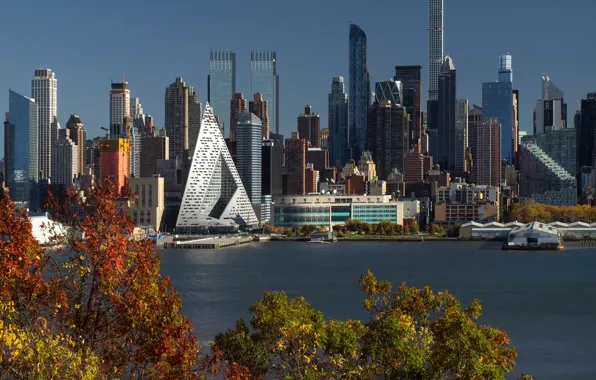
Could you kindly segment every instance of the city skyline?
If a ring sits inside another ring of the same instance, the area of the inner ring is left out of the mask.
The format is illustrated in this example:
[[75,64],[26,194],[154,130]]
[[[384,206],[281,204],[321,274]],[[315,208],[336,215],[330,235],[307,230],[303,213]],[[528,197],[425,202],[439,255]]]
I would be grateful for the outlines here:
[[[187,42],[174,40],[171,32],[163,32],[144,26],[139,29],[138,49],[130,60],[107,60],[107,57],[130,51],[130,46],[108,51],[113,33],[105,23],[76,21],[75,27],[65,21],[74,19],[74,14],[89,11],[88,5],[74,3],[65,10],[62,6],[47,10],[52,22],[52,38],[57,45],[19,51],[20,46],[37,46],[34,37],[49,21],[40,20],[27,32],[16,34],[6,32],[18,27],[17,21],[30,16],[21,4],[7,4],[7,21],[0,28],[4,35],[10,35],[6,49],[18,52],[13,59],[2,63],[3,70],[11,75],[0,78],[0,87],[26,93],[31,71],[37,67],[50,68],[60,79],[58,120],[63,127],[71,113],[79,114],[86,122],[89,137],[103,134],[99,127],[108,127],[105,88],[112,79],[117,80],[124,74],[132,90],[132,96],[141,98],[146,113],[154,116],[156,126],[161,128],[164,122],[162,99],[164,90],[174,77],[181,76],[196,89],[201,103],[207,99],[207,80],[210,50],[229,49],[237,54],[237,92],[244,92],[250,100],[250,51],[257,50],[277,51],[280,82],[280,132],[287,136],[294,130],[294,118],[304,104],[312,104],[314,108],[321,111],[321,118],[327,121],[328,82],[335,76],[342,76],[348,80],[348,57],[347,22],[351,20],[360,25],[367,34],[369,46],[369,69],[372,83],[392,77],[394,65],[424,65],[422,79],[428,78],[428,2],[408,5],[409,18],[392,27],[398,32],[407,30],[411,37],[399,40],[400,49],[387,49],[390,38],[384,19],[403,11],[403,4],[389,4],[384,16],[372,11],[362,11],[355,2],[343,2],[340,8],[307,1],[312,7],[288,4],[279,9],[280,17],[271,24],[272,31],[292,30],[293,22],[289,17],[319,11],[314,20],[326,23],[313,30],[287,33],[266,33],[258,43],[238,39],[237,32],[247,28],[249,24],[233,15],[227,15],[238,22],[211,42],[189,52],[188,62],[176,62],[159,56],[172,45],[181,46]],[[589,62],[594,58],[594,52],[580,50],[554,56],[534,42],[526,16],[533,11],[531,1],[522,5],[506,0],[498,5],[473,3],[469,1],[445,2],[444,9],[445,32],[444,37],[445,50],[458,64],[458,98],[468,98],[471,104],[481,104],[481,82],[496,81],[495,68],[500,54],[511,52],[515,61],[515,87],[520,90],[520,126],[522,131],[531,131],[532,112],[536,99],[540,98],[541,73],[546,73],[565,93],[570,107],[569,114],[574,115],[577,101],[596,88],[582,79],[590,74]],[[579,34],[595,4],[581,0],[586,12],[576,13],[577,7],[567,7],[562,4],[540,4],[543,17],[560,18],[564,25],[555,31],[546,30],[540,40],[564,46]],[[518,30],[493,31],[483,27],[482,20],[468,18],[464,12],[474,4],[475,12],[490,13],[508,23],[529,26]],[[109,23],[117,24],[134,13],[134,1],[124,7],[122,13],[114,16],[109,1],[93,11],[99,16],[109,14]],[[204,34],[219,15],[224,16],[227,7],[215,5],[209,17],[199,15],[205,22],[198,34]],[[193,19],[196,5],[185,1],[179,1],[185,19]],[[143,11],[155,18],[165,7],[143,4]],[[78,48],[81,59],[71,60],[64,59],[73,47]],[[296,49],[304,39],[309,39],[309,54],[303,54],[304,49]],[[8,98],[4,95],[0,100],[0,107],[4,113],[8,106]],[[427,99],[428,83],[423,83],[423,109]],[[179,33],[190,26],[171,28]],[[564,24],[572,15],[575,22]],[[515,5],[516,13],[506,8]],[[474,43],[474,55],[469,49]],[[73,27],[80,32],[72,33]]]

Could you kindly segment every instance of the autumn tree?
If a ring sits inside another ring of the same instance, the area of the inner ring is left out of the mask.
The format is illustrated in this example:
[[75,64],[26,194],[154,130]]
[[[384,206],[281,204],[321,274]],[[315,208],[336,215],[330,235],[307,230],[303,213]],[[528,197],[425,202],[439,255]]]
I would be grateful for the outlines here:
[[360,286],[366,297],[362,305],[371,315],[365,325],[358,321],[325,320],[321,312],[316,310],[301,297],[290,299],[282,292],[268,292],[249,309],[253,316],[249,325],[242,319],[238,321],[236,327],[216,336],[212,346],[212,354],[207,357],[204,365],[216,373],[226,372],[232,379],[253,378],[320,379],[324,378],[347,379],[500,379],[514,367],[516,352],[510,345],[508,334],[493,327],[477,325],[481,312],[480,302],[476,300],[464,309],[456,298],[447,292],[434,293],[430,288],[409,287],[404,284],[393,292],[391,283],[379,280],[368,270],[360,279]]
[[15,310],[12,325],[29,332],[36,320],[48,325],[50,336],[66,336],[72,344],[65,348],[74,353],[90,351],[98,359],[99,373],[115,377],[176,378],[188,378],[194,375],[198,353],[198,342],[189,320],[181,314],[182,300],[167,278],[159,275],[160,260],[153,242],[149,240],[136,240],[132,238],[133,226],[127,215],[126,198],[114,193],[111,186],[93,189],[83,195],[70,189],[63,204],[51,196],[49,206],[61,227],[56,227],[54,243],[64,245],[64,249],[42,249],[32,237],[30,223],[24,214],[18,212],[9,200],[0,204],[0,252],[0,301],[9,302]]

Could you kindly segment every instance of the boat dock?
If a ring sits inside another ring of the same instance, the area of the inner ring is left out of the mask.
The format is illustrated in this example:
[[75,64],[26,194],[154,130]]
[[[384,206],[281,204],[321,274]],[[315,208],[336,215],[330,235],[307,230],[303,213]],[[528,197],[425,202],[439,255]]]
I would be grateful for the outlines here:
[[253,241],[252,237],[245,236],[243,237],[225,237],[221,238],[215,237],[209,237],[191,240],[180,241],[180,240],[164,243],[164,248],[185,249],[217,249],[249,243]]

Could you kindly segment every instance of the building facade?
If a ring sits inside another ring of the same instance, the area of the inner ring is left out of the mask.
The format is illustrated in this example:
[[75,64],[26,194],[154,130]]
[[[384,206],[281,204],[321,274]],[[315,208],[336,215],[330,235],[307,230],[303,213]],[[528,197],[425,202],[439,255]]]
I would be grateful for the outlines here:
[[159,173],[157,166],[157,160],[169,160],[169,138],[166,134],[165,129],[161,129],[158,134],[155,133],[150,135],[146,135],[141,138],[140,173],[140,178],[148,178]]
[[124,120],[126,117],[130,117],[130,90],[128,87],[128,82],[125,82],[123,77],[121,82],[113,82],[112,80],[110,91],[110,138],[126,138],[128,134]]
[[208,101],[217,119],[222,135],[226,138],[230,136],[230,128],[229,124],[230,118],[230,109],[229,105],[233,94],[236,93],[236,53],[227,50],[210,51],[208,83]]
[[69,134],[72,141],[76,144],[77,148],[77,159],[78,167],[76,172],[81,175],[85,173],[85,154],[86,132],[83,124],[79,116],[75,114],[71,114],[66,124],[66,129],[70,130]]
[[455,166],[456,158],[456,71],[451,58],[446,56],[443,63],[438,81],[439,98],[438,96],[438,122],[437,155],[433,157],[435,162],[440,165],[442,170],[455,171]]
[[[591,167],[596,166],[596,92],[592,92],[587,94],[586,98],[581,100],[579,127],[576,131],[577,167],[577,175],[582,172],[583,167]],[[578,176],[578,196],[585,194],[588,189],[580,184],[583,183]]]
[[192,156],[192,152],[195,148],[199,130],[202,110],[202,106],[198,101],[198,96],[191,86],[187,86],[182,77],[178,77],[165,91],[165,119],[164,126],[169,140],[170,158],[181,157],[182,159],[186,145],[190,148],[189,156]]
[[41,178],[51,178],[51,160],[52,144],[58,138],[56,130],[52,128],[52,124],[57,117],[57,80],[53,71],[49,69],[36,69],[34,75],[32,82],[32,97],[36,102],[38,110],[38,168],[40,172]]
[[66,128],[59,131],[59,139],[52,144],[52,183],[59,184],[66,186],[72,186],[73,182],[78,175],[79,165],[79,151],[78,147],[70,137],[71,129]]
[[350,148],[352,149],[351,158],[356,158],[360,157],[362,151],[366,150],[367,118],[367,109],[371,103],[370,76],[368,70],[367,45],[367,38],[365,33],[358,25],[351,23],[349,34],[349,95],[350,99],[349,104],[349,126]]
[[297,130],[300,138],[305,139],[310,147],[316,148],[320,148],[321,144],[321,139],[320,116],[312,112],[312,107],[309,105],[305,106],[304,113],[299,115],[297,118]]
[[459,99],[456,101],[455,120],[455,171],[460,172],[469,172],[470,168],[468,167],[466,153],[468,146],[468,120],[469,104],[467,99]]
[[501,182],[501,159],[502,155],[501,150],[501,127],[497,120],[493,119],[483,119],[473,125],[473,139],[475,143],[474,149],[475,155],[473,159],[472,182],[478,185],[496,186],[500,186]]
[[297,133],[294,133],[291,139],[286,139],[285,144],[285,159],[286,183],[286,194],[295,195],[301,195],[306,193],[306,181],[305,177],[306,161],[306,153],[308,148],[308,144],[306,140],[299,137]]
[[272,130],[279,135],[279,77],[276,68],[277,64],[275,52],[267,51],[253,51],[251,54],[251,94],[260,93],[264,101],[268,102],[270,126],[270,130]]
[[144,228],[158,232],[161,228],[162,217],[165,209],[164,200],[164,178],[155,175],[148,178],[131,178],[129,185],[130,189],[137,197],[134,202],[129,208],[128,213],[137,227]]
[[35,212],[39,207],[39,190],[38,186],[39,180],[39,146],[38,107],[34,99],[26,97],[12,90],[9,90],[9,111],[6,115],[4,136],[5,168],[5,178],[7,185],[10,189],[10,197],[17,203],[25,206]]
[[263,142],[261,120],[255,115],[251,113],[238,113],[237,136],[237,170],[249,198],[254,207],[261,204],[262,186],[262,140]]
[[349,158],[349,144],[348,113],[348,96],[345,92],[344,85],[344,78],[340,76],[332,78],[332,84],[331,91],[328,97],[328,118],[329,140],[329,151],[331,166],[336,167],[341,167],[346,163]]
[[272,133],[270,136],[270,140],[264,140],[262,143],[262,183],[261,187],[263,195],[277,196],[283,194],[283,167],[282,163],[284,159],[283,143],[284,145],[283,136]]
[[238,120],[238,115],[241,113],[245,113],[249,112],[249,105],[248,100],[244,98],[244,93],[236,93],[232,95],[232,99],[230,102],[230,141],[235,142],[236,140],[236,131]]
[[270,125],[268,107],[268,102],[264,100],[262,95],[259,93],[255,93],[253,101],[249,102],[249,112],[255,115],[261,121],[262,127],[262,135],[264,140],[268,140],[270,136]]
[[431,101],[438,100],[438,78],[440,74],[444,56],[443,53],[443,39],[444,35],[443,26],[443,0],[429,0],[428,35],[429,45],[429,94],[428,99]]
[[403,105],[410,116],[409,138],[410,142],[410,148],[420,151],[421,147],[422,131],[422,66],[417,65],[413,66],[396,66],[394,80],[402,82],[403,90]]
[[108,138],[106,139],[99,139],[100,159],[100,178],[103,186],[107,186],[109,180],[114,187],[114,191],[119,194],[125,186],[128,186],[129,178],[129,138]]

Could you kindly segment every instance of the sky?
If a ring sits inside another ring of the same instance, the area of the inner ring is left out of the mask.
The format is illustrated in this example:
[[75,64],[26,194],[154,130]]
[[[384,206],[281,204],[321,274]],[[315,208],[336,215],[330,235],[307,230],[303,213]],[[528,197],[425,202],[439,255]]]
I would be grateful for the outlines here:
[[[164,126],[164,89],[180,76],[197,91],[201,102],[206,102],[209,50],[232,49],[237,55],[237,91],[250,98],[250,51],[255,50],[276,50],[280,83],[280,130],[286,137],[296,130],[296,118],[308,103],[321,117],[321,127],[327,127],[327,99],[333,76],[344,76],[348,89],[348,47],[349,21],[356,23],[367,33],[369,69],[373,82],[393,78],[395,65],[422,65],[425,101],[428,89],[428,2],[424,0],[308,0],[294,1],[254,0],[250,2],[237,0],[217,1],[193,0],[105,0],[101,1],[59,0],[50,2],[39,0],[20,1],[0,0],[0,52],[0,112],[8,112],[8,92],[11,88],[29,97],[34,70],[41,67],[53,69],[58,80],[58,118],[63,128],[71,113],[79,114],[89,137],[102,135],[100,128],[109,125],[109,91],[111,80],[117,81],[124,75],[131,89],[131,96],[139,97],[146,114],[152,114],[156,127]],[[595,69],[596,52],[586,40],[596,12],[596,1],[592,0],[444,0],[444,53],[452,57],[457,73],[457,97],[481,105],[481,82],[497,80],[498,55],[508,52],[513,55],[514,87],[520,91],[520,128],[529,132],[532,128],[532,111],[541,91],[541,76],[544,72],[564,92],[568,107],[568,122],[572,125],[577,103],[587,92],[596,91]],[[0,132],[0,157],[3,156],[3,134]]]

